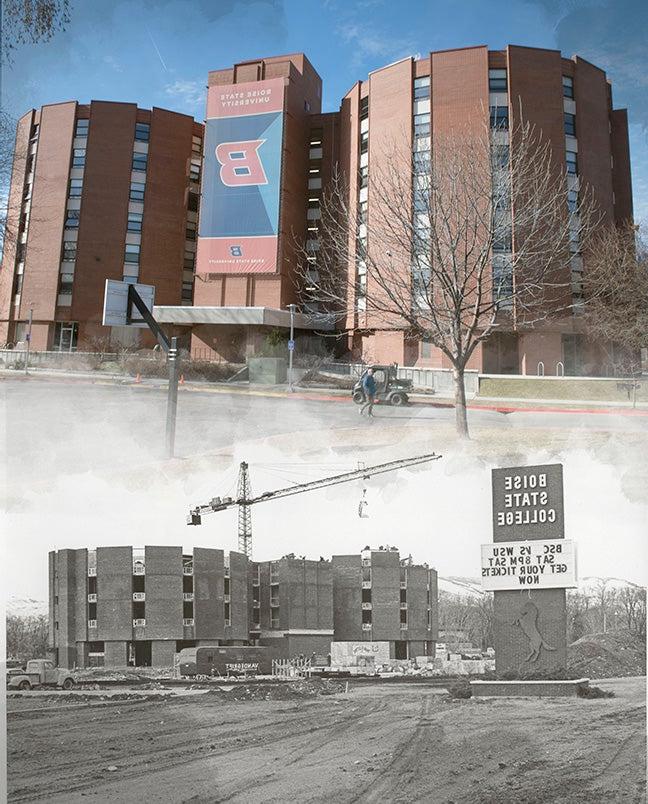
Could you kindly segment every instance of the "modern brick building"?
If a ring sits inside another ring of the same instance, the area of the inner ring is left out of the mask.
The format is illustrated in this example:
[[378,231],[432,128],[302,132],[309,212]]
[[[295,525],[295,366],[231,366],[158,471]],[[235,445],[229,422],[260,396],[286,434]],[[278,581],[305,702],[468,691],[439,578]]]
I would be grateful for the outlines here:
[[[19,144],[30,149],[37,138],[35,172],[14,171],[12,199],[31,192],[31,222],[17,255],[7,247],[0,277],[0,340],[22,337],[29,304],[34,303],[34,347],[50,344],[63,348],[84,333],[105,334],[97,324],[104,276],[133,276],[136,247],[141,248],[139,280],[156,286],[156,317],[169,327],[178,327],[195,353],[241,359],[257,350],[269,331],[290,326],[289,304],[298,304],[304,280],[296,275],[295,242],[306,243],[309,264],[306,282],[317,281],[322,199],[336,171],[348,181],[347,209],[357,212],[358,226],[349,249],[355,256],[339,269],[351,277],[347,319],[337,322],[339,346],[355,359],[408,366],[448,368],[448,361],[433,345],[408,338],[402,327],[385,325],[368,315],[366,299],[377,289],[361,253],[371,248],[366,225],[377,202],[371,179],[387,143],[397,138],[418,165],[429,161],[432,136],[491,125],[498,144],[507,148],[509,132],[521,115],[550,143],[555,166],[566,171],[571,205],[584,185],[591,189],[605,221],[620,224],[632,218],[632,198],[626,110],[613,108],[611,86],[603,71],[580,57],[564,58],[559,51],[513,46],[495,52],[479,46],[410,57],[376,70],[352,86],[335,112],[321,112],[322,80],[303,53],[252,60],[209,73],[202,169],[199,160],[201,127],[189,118],[155,109],[149,113],[125,104],[58,104],[24,116],[18,128]],[[537,373],[540,362],[551,375],[562,362],[566,375],[605,372],[602,350],[588,339],[578,313],[582,303],[584,265],[577,236],[573,238],[571,263],[562,280],[570,287],[574,313],[527,331],[514,320],[475,351],[468,367],[492,373]],[[151,139],[141,237],[129,231],[129,183],[142,184],[132,169],[143,164],[135,126],[150,121]],[[294,320],[299,340],[334,327],[317,297],[298,308]],[[193,305],[190,289],[198,184],[204,172]],[[85,173],[73,163],[83,149],[75,119],[90,119]],[[499,242],[492,263],[503,264],[516,243]],[[67,209],[80,211],[78,234],[66,233]],[[71,254],[76,235],[78,254],[74,270],[60,252]]]
[[400,560],[397,550],[388,548],[316,561],[288,556],[272,562],[251,562],[244,554],[200,547],[186,554],[181,547],[154,547],[136,548],[127,546],[54,551],[49,554],[49,646],[53,657],[60,666],[172,666],[174,654],[185,647],[205,645],[280,645],[284,656],[327,656],[332,641],[388,641],[393,659],[433,654],[437,635],[437,571]]
[[25,341],[30,308],[33,312],[32,346],[35,350],[88,348],[108,341],[132,343],[140,331],[126,328],[108,328],[101,326],[105,280],[109,278],[156,285],[156,303],[171,305],[192,304],[200,185],[203,126],[187,116],[162,109],[143,110],[132,104],[94,101],[85,106],[73,101],[43,106],[24,115],[18,122],[9,209],[17,234],[17,242],[6,242],[0,272],[0,343]]

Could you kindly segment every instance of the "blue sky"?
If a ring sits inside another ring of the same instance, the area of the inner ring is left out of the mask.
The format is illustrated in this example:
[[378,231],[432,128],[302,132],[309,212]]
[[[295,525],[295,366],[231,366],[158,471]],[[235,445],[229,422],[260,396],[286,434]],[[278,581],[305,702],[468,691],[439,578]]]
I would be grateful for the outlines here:
[[576,53],[606,70],[613,84],[615,106],[629,108],[636,218],[648,223],[648,3],[642,0],[506,0],[386,0],[73,0],[70,28],[48,43],[20,48],[3,77],[3,105],[16,117],[31,107],[67,99],[131,101],[148,108],[154,105],[181,111],[203,120],[206,72],[246,59],[304,50],[324,81],[323,109],[336,110],[341,97],[357,79],[365,78],[370,70],[407,55],[483,43],[495,50],[509,43],[560,49],[566,57]]

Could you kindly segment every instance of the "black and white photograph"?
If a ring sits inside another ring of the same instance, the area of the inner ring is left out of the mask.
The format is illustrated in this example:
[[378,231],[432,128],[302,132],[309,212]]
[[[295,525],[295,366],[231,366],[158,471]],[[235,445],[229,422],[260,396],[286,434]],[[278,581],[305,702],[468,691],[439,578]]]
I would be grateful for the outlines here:
[[0,801],[53,804],[603,804],[646,804],[646,601],[648,553],[648,5],[638,0],[3,0],[0,4],[0,406],[2,504],[0,653],[5,680],[0,697]]

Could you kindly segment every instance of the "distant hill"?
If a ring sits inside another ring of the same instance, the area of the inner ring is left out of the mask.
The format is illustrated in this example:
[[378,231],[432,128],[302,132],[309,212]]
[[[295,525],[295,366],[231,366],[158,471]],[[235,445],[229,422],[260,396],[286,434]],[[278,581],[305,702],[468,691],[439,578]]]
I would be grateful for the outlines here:
[[6,602],[6,611],[7,615],[24,617],[44,615],[48,615],[48,605],[47,601],[39,600],[28,598],[21,598],[11,597]]

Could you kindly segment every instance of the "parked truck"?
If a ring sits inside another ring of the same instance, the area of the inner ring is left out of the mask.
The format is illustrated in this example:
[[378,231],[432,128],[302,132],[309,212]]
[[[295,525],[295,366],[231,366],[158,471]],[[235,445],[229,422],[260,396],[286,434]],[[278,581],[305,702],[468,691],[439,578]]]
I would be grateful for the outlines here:
[[11,689],[28,690],[35,688],[53,686],[68,690],[74,687],[75,679],[68,669],[54,667],[53,660],[41,659],[28,660],[24,671],[10,674],[7,679],[7,687]]
[[282,650],[267,646],[201,646],[181,650],[179,656],[179,671],[181,676],[188,677],[268,675],[272,674],[272,659],[284,658]]

